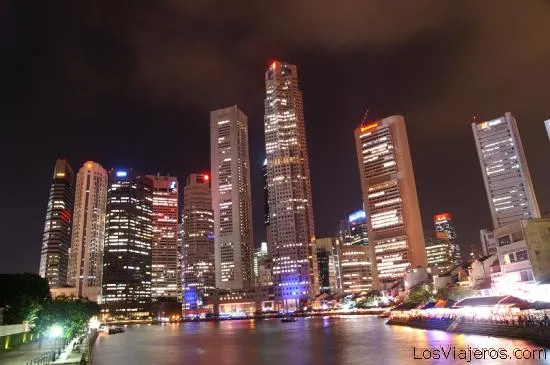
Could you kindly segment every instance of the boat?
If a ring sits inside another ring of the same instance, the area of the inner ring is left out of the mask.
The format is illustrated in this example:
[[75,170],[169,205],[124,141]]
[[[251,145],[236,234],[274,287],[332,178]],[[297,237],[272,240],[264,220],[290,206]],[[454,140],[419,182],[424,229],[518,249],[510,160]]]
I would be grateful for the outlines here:
[[388,311],[389,312],[385,312],[378,314],[379,319],[380,318],[389,318],[390,316],[390,312]]
[[114,334],[121,333],[125,332],[125,329],[122,327],[111,327],[108,329],[108,333],[109,335]]
[[296,322],[298,320],[294,317],[283,317],[281,320],[282,323]]

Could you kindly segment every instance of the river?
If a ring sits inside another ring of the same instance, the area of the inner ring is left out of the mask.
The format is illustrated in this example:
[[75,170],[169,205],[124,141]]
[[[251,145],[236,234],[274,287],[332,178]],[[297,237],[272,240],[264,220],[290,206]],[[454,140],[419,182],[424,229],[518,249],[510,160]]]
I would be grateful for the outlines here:
[[[473,363],[497,364],[534,363],[550,364],[550,350],[546,350],[546,360],[515,360],[514,349],[521,349],[517,355],[525,357],[539,347],[526,341],[473,335],[453,334],[441,331],[413,329],[406,327],[385,325],[385,321],[376,317],[366,316],[351,316],[339,318],[305,318],[293,323],[281,323],[278,319],[187,323],[164,325],[136,325],[128,326],[125,333],[113,335],[101,335],[93,346],[93,365],[191,364],[196,365],[298,365],[305,364],[324,365],[448,363],[464,364],[460,357],[469,352]],[[483,352],[484,360],[475,360],[475,348]],[[506,359],[492,360],[499,351]],[[440,359],[436,360],[436,348],[440,351]],[[449,355],[447,360],[441,350]]]

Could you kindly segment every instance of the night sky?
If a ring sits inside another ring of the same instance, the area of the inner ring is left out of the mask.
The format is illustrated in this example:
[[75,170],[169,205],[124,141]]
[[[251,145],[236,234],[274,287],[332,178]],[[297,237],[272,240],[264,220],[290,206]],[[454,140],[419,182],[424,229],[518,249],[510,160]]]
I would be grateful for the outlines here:
[[264,72],[272,59],[284,60],[297,65],[303,94],[312,175],[313,197],[317,237],[333,235],[345,213],[361,208],[362,202],[353,133],[368,108],[370,120],[402,113],[406,119],[424,226],[430,228],[433,214],[443,211],[452,212],[463,247],[479,242],[479,229],[492,226],[470,124],[474,113],[480,119],[499,117],[509,110],[517,119],[541,210],[550,211],[550,144],[542,122],[550,117],[550,2],[546,0],[518,1],[424,1],[326,1],[322,0],[234,1],[34,1],[0,1],[0,122],[1,187],[0,192],[0,272],[37,272],[49,187],[56,157],[67,157],[76,171],[89,158],[107,167],[131,167],[143,172],[177,175],[182,183],[189,173],[209,171],[209,110],[236,104],[249,116],[255,231],[255,244],[264,239],[261,165],[264,159],[263,120]]

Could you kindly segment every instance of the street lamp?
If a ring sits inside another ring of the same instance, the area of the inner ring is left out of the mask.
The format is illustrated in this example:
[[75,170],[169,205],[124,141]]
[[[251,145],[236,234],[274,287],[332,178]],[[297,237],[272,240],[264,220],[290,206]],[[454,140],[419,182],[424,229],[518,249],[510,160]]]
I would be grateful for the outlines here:
[[52,361],[55,361],[56,357],[57,348],[58,342],[58,338],[60,338],[63,334],[63,328],[62,326],[58,324],[54,324],[49,328],[48,333],[48,337],[52,339],[54,339],[54,350],[52,354]]

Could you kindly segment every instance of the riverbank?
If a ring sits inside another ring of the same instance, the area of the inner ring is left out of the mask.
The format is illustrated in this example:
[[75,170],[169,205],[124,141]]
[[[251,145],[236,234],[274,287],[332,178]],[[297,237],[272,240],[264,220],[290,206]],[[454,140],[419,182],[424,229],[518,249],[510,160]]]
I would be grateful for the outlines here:
[[[325,317],[354,316],[375,316],[386,313],[386,309],[377,309],[375,310],[348,312],[296,312],[291,315],[295,317]],[[289,315],[278,313],[272,314],[261,314],[250,316],[228,317],[214,317],[204,318],[182,319],[178,321],[172,321],[169,323],[197,322],[201,322],[243,320],[247,320],[254,319],[258,320],[274,318],[281,318],[286,317]],[[156,320],[148,319],[146,320],[121,320],[104,322],[103,324],[110,325],[150,324],[157,324],[162,323]]]
[[546,347],[550,347],[550,328],[534,327],[524,327],[502,324],[480,323],[469,321],[461,321],[449,319],[421,319],[401,320],[393,318],[387,321],[386,324],[390,325],[405,326],[415,328],[430,330],[440,330],[453,333],[474,334],[495,337],[515,338],[529,341]]

